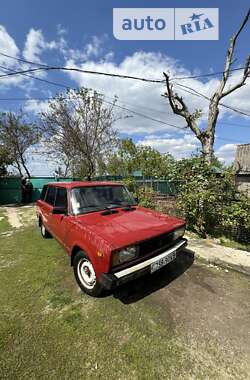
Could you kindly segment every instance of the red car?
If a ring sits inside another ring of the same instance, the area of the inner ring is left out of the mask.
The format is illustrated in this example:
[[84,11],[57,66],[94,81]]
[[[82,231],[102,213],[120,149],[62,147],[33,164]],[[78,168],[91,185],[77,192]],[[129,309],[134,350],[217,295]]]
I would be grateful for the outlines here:
[[185,224],[183,220],[172,217],[138,206],[137,202],[123,184],[104,182],[72,182],[66,183],[58,182],[45,185],[41,193],[41,197],[37,202],[37,214],[42,236],[46,238],[53,236],[62,244],[70,257],[76,280],[80,288],[88,294],[94,296],[98,296],[106,289],[111,289],[118,285],[138,277],[146,273],[152,273],[164,266],[176,258],[177,252],[185,247],[188,242],[183,237],[185,230]]

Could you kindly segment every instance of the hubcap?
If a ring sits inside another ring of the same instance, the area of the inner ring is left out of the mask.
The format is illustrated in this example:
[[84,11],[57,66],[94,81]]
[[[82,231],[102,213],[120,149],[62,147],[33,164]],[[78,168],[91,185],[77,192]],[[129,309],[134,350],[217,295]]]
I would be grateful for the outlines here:
[[77,271],[78,277],[83,286],[89,289],[91,289],[95,286],[96,282],[96,277],[94,269],[90,261],[85,258],[82,258],[78,263],[77,267]]

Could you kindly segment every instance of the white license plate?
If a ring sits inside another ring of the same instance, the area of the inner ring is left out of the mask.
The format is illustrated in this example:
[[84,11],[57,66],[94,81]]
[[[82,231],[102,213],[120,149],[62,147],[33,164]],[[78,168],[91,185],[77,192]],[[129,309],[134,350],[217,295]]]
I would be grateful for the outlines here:
[[158,270],[172,261],[176,258],[176,251],[173,251],[163,258],[162,258],[155,262],[151,264],[151,273],[152,273]]

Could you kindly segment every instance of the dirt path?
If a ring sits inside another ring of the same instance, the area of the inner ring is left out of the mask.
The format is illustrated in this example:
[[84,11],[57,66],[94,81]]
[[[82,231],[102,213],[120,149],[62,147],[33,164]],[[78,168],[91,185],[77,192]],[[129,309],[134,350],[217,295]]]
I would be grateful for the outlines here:
[[14,228],[18,228],[22,227],[22,224],[19,217],[17,210],[17,208],[13,207],[7,207],[5,208],[8,218],[9,224]]
[[[194,366],[200,363],[202,370],[203,378],[243,379],[247,379],[246,374],[250,372],[250,277],[214,266],[200,263],[193,263],[193,259],[183,253],[176,262],[168,265],[166,269],[148,278],[148,282],[143,278],[121,288],[117,296],[125,304],[141,302],[147,302],[154,310],[160,310],[162,318],[161,323],[178,336],[187,345],[190,356],[194,362]],[[211,367],[218,368],[218,373],[211,374],[207,368]]]

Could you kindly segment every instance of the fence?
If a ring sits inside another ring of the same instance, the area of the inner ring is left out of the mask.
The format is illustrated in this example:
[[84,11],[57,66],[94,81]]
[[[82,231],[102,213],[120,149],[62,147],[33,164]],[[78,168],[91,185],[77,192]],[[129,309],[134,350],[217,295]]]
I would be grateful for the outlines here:
[[[152,189],[161,195],[171,196],[175,196],[179,191],[181,181],[171,181],[154,179],[149,177],[145,177],[145,178],[137,176],[138,177],[132,177],[136,184],[140,186],[144,186]],[[97,181],[123,181],[125,177],[119,176],[99,176],[94,178]]]
[[[21,177],[2,177],[0,180],[0,204],[4,204],[21,203]],[[33,185],[32,200],[33,202],[37,200],[40,196],[42,189],[44,185],[50,182],[55,182],[55,177],[31,177],[31,181]],[[59,182],[65,182],[72,181],[74,178],[60,178],[56,180]]]
[[[2,177],[0,180],[0,204],[21,203],[21,177]],[[142,185],[152,189],[161,195],[170,196],[174,196],[178,193],[179,189],[180,182],[174,182],[163,180],[150,179],[146,179],[142,177],[134,177],[135,182],[139,185]],[[31,177],[31,181],[33,185],[32,200],[33,202],[37,200],[40,196],[41,191],[44,185],[50,182],[54,182],[55,181],[54,177]],[[101,176],[94,179],[97,181],[122,181],[124,178],[121,176]],[[65,182],[75,180],[72,178],[61,178],[56,180]]]

